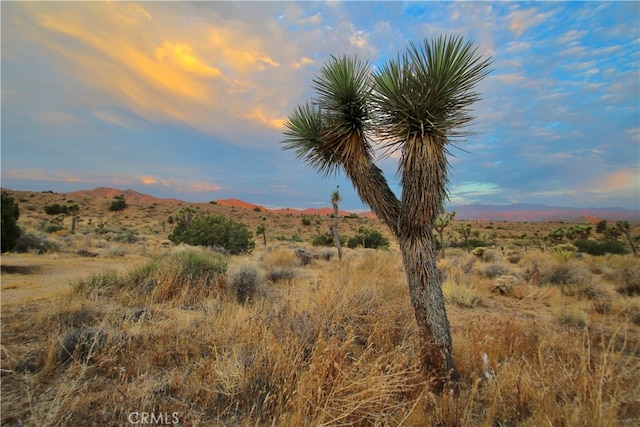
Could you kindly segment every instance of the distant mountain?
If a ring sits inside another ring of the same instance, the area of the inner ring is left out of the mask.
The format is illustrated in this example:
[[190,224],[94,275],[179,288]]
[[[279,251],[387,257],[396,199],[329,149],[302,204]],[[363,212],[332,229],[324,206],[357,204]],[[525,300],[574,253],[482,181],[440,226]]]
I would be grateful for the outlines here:
[[259,208],[261,210],[267,210],[265,207],[240,200],[238,199],[233,198],[229,199],[222,199],[216,200],[216,203],[223,206],[240,207],[240,208],[251,209]]
[[635,210],[620,208],[579,208],[524,204],[500,205],[494,205],[472,204],[472,205],[450,206],[447,211],[456,211],[456,219],[469,220],[504,221],[517,222],[563,221],[585,222],[596,223],[602,219],[611,220],[619,220],[640,221],[640,210]]
[[[497,205],[473,204],[467,205],[449,206],[446,211],[456,211],[456,220],[472,220],[526,222],[561,221],[583,222],[596,223],[602,219],[611,220],[617,220],[640,221],[640,210],[617,208],[578,208],[525,204]],[[283,214],[322,216],[332,215],[334,210],[330,207],[300,209],[290,208],[268,209],[263,206],[233,198],[216,200],[218,204],[225,206],[231,206],[249,209],[261,208],[259,210]],[[111,198],[123,194],[127,200],[132,200],[150,203],[161,201],[176,203],[185,203],[176,199],[163,199],[131,190],[122,190],[106,187],[99,187],[92,190],[82,190],[71,193],[68,195],[84,195]],[[359,217],[376,217],[372,212],[357,212]],[[340,210],[340,216],[353,215],[350,211]]]
[[159,201],[178,203],[182,203],[180,200],[168,198],[158,198],[154,196],[137,192],[131,189],[123,190],[107,187],[100,187],[90,190],[79,190],[74,192],[66,193],[70,196],[86,196],[99,197],[112,198],[120,195],[124,195],[126,200],[138,201],[151,203]]

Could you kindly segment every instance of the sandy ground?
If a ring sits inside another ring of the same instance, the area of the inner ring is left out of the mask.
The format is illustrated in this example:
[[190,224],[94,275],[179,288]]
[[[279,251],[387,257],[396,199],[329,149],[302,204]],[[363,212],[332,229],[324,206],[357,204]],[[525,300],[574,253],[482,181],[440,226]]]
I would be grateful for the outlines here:
[[61,254],[57,253],[44,255],[24,254],[6,254],[1,256],[1,273],[0,277],[1,291],[0,298],[2,307],[30,302],[37,300],[50,298],[69,291],[73,282],[90,275],[105,270],[125,271],[140,264],[149,258],[138,256],[128,256],[113,258],[93,258],[83,257],[73,254]]

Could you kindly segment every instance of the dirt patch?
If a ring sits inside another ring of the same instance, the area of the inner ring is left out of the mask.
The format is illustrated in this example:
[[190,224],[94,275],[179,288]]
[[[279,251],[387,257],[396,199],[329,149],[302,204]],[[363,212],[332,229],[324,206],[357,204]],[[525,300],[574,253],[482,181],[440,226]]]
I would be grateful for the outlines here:
[[37,300],[50,298],[69,291],[73,282],[82,278],[101,271],[108,270],[125,271],[143,263],[147,258],[140,256],[129,256],[114,258],[89,258],[75,254],[46,254],[42,255],[28,254],[6,254],[1,257],[1,303],[3,308],[8,305],[22,304]]

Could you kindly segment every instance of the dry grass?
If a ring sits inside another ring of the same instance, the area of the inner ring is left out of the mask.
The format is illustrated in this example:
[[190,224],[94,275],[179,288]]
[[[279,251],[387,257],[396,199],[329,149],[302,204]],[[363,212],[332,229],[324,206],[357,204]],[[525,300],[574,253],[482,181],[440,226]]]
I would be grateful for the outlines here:
[[[131,201],[129,210],[117,215],[106,211],[109,199],[95,201],[75,200],[86,207],[76,236],[62,233],[34,239],[51,241],[56,253],[7,257],[15,264],[3,266],[1,425],[6,426],[128,425],[131,412],[152,412],[171,422],[175,413],[183,426],[253,425],[556,426],[591,425],[640,425],[640,297],[637,293],[639,260],[630,256],[563,257],[534,250],[533,232],[556,229],[558,224],[474,223],[474,227],[497,232],[499,243],[482,258],[448,247],[446,259],[439,260],[454,343],[454,359],[460,375],[459,395],[434,395],[429,390],[429,378],[422,378],[417,367],[419,342],[399,254],[394,244],[389,252],[345,249],[344,260],[320,256],[325,249],[276,241],[277,236],[301,235],[306,241],[329,225],[330,218],[312,217],[312,226],[303,226],[297,216],[278,215],[207,204],[197,206],[204,213],[225,213],[254,227],[266,214],[268,246],[258,245],[253,254],[225,259],[212,252],[185,247],[169,249],[162,223],[182,205]],[[25,223],[35,226],[46,218],[41,205],[67,202],[63,194],[21,194]],[[46,292],[47,272],[81,272],[82,276]],[[341,219],[341,233],[353,234],[365,219]],[[10,292],[40,291],[47,299],[10,299]],[[100,234],[91,231],[103,219],[109,232]],[[312,254],[309,264],[295,254],[298,248]],[[22,282],[34,278],[43,286],[26,289]],[[528,248],[520,243],[523,231],[529,235]],[[91,263],[106,269],[88,268]],[[376,220],[365,220],[375,228]]]
[[[596,310],[592,300],[581,294],[567,295],[561,285],[528,283],[531,264],[507,265],[509,275],[520,277],[521,296],[493,293],[493,280],[485,276],[487,264],[455,251],[441,262],[454,341],[454,355],[461,377],[460,395],[436,396],[429,391],[429,379],[421,377],[417,368],[419,344],[398,252],[365,250],[347,251],[344,261],[319,259],[304,267],[298,264],[293,247],[282,247],[232,259],[231,275],[241,267],[284,268],[295,273],[289,281],[271,283],[249,304],[240,303],[233,293],[224,291],[226,281],[215,253],[187,248],[170,251],[126,272],[105,271],[76,282],[74,292],[49,301],[2,310],[2,425],[125,425],[132,412],[176,413],[182,425],[431,425],[454,426],[510,425],[635,425],[640,419],[640,370],[639,327],[631,321],[639,297],[615,293],[617,282],[589,276],[590,282],[600,280],[612,306],[603,313]],[[580,272],[568,277],[580,277],[588,263],[571,265]],[[612,264],[601,265],[604,270],[624,261],[612,258]],[[536,254],[539,268],[548,255]]]

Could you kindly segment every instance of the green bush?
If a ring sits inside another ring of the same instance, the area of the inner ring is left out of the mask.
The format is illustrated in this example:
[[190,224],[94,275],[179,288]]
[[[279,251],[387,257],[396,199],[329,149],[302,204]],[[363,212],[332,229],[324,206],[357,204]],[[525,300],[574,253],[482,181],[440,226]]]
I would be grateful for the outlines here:
[[57,222],[47,222],[45,223],[41,223],[39,227],[39,230],[47,233],[54,233],[58,231],[62,230],[65,228],[61,223]]
[[[472,238],[467,241],[467,243],[466,247],[471,248],[485,247],[490,246],[485,241],[478,239],[477,239]],[[461,246],[461,247],[465,247],[464,242]]]
[[21,231],[17,224],[17,221],[19,217],[19,206],[14,202],[14,198],[7,193],[3,192],[1,194],[1,229],[0,252],[4,253],[12,250],[15,246],[21,234]]
[[110,211],[120,211],[126,209],[128,206],[125,200],[124,195],[118,195],[120,196],[115,196],[110,205],[109,208]]
[[573,243],[579,252],[585,253],[596,256],[604,255],[608,253],[615,254],[627,254],[628,251],[623,243],[615,240],[609,240],[600,242],[592,240],[575,240]]
[[366,248],[389,248],[389,243],[388,239],[383,236],[380,232],[374,229],[366,228],[361,228],[358,233],[353,237],[348,240],[347,245],[350,248],[354,248],[360,245]]
[[177,224],[172,233],[168,238],[173,242],[177,244],[184,243],[195,246],[219,246],[224,248],[232,255],[250,252],[254,248],[255,243],[252,239],[252,234],[246,225],[227,218],[223,215],[218,215],[212,216],[209,215],[205,216],[199,216],[189,220],[180,219]]
[[[334,244],[334,239],[332,234],[328,232],[329,233],[320,234],[316,235],[312,240],[312,245],[315,246],[333,246]],[[341,237],[340,236],[341,242],[345,240]]]
[[68,214],[68,206],[56,203],[52,205],[46,205],[44,208],[45,213],[49,215],[57,215],[64,214],[64,215]]

